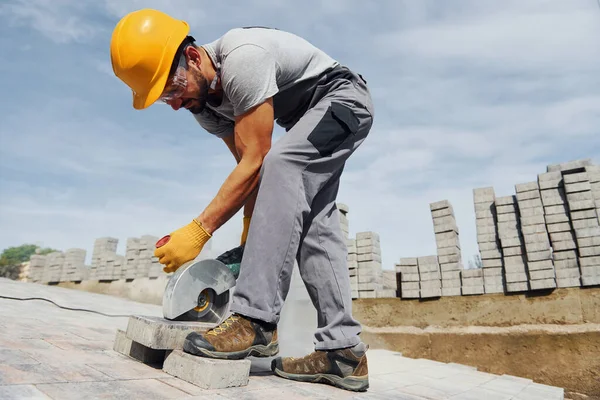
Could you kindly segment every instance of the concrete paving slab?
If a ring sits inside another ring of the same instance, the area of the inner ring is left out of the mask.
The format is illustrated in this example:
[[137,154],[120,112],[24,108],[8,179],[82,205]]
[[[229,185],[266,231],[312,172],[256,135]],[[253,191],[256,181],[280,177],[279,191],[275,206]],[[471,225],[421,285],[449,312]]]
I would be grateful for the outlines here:
[[27,353],[17,349],[0,349],[0,364],[37,364],[38,361],[28,356]]
[[[166,378],[158,378],[158,380],[162,382],[180,390],[192,396],[207,396],[206,390],[200,387],[184,381],[180,379],[173,377]],[[216,395],[216,393],[213,394]]]
[[143,345],[153,349],[166,350],[181,349],[186,336],[193,331],[203,332],[215,326],[214,324],[186,321],[170,321],[160,317],[146,316],[141,316],[137,315],[129,318],[126,333],[128,338]]
[[50,400],[52,399],[32,385],[12,385],[8,386],[0,386],[0,399],[7,400],[21,400],[25,399],[32,400]]
[[244,386],[248,385],[251,362],[249,359],[241,360],[218,360],[187,354],[180,350],[174,350],[166,356],[163,366],[163,370],[171,375],[205,389],[215,389]]
[[34,384],[62,382],[98,381],[111,380],[108,376],[86,365],[60,364],[11,364],[13,365],[0,364],[0,385],[11,385]]
[[145,379],[141,380],[125,380],[102,382],[73,382],[37,385],[38,389],[46,394],[52,399],[69,400],[79,400],[84,399],[88,400],[113,399],[136,399],[153,400],[176,399],[190,397],[185,392],[157,380],[153,379]]
[[[404,357],[399,353],[378,349],[369,349],[370,389],[364,393],[349,392],[326,385],[295,382],[274,376],[269,369],[270,359],[250,359],[251,364],[247,385],[220,389],[205,389],[113,350],[117,336],[126,331],[130,315],[146,315],[160,318],[162,314],[161,306],[144,305],[123,299],[66,289],[0,279],[0,292],[23,297],[49,297],[66,306],[87,308],[105,313],[127,315],[114,317],[62,309],[46,302],[0,300],[0,317],[2,329],[0,335],[0,349],[5,350],[0,361],[0,398],[48,398],[52,399],[141,398],[145,400],[174,398],[221,399],[309,398],[314,399],[374,399],[423,400],[435,398],[454,399],[511,399],[515,400],[564,399],[563,389],[545,386],[522,378],[484,373],[470,366]],[[13,363],[23,355],[36,363]],[[308,345],[294,351],[301,354],[310,349]],[[295,344],[296,335],[288,339]],[[310,344],[309,331],[305,339]]]
[[511,377],[502,376],[495,379],[489,381],[485,383],[480,386],[481,388],[489,390],[514,396],[521,392],[524,389],[532,383],[532,381],[528,379],[520,379],[522,380],[511,379]]
[[[0,349],[13,349],[17,350],[24,349],[47,349],[52,347],[53,345],[47,341],[40,339],[28,339],[16,338],[12,335],[5,335],[0,332]],[[2,328],[1,331],[7,332],[7,328]]]
[[152,349],[141,344],[133,341],[127,337],[125,331],[118,328],[113,345],[113,350],[123,355],[144,363],[162,365],[162,364],[166,355],[166,350],[160,350]]
[[515,396],[515,400],[564,400],[564,389],[541,384],[537,383],[532,383],[525,388]]
[[115,380],[138,379],[151,379],[166,378],[170,377],[169,375],[157,367],[150,367],[142,363],[129,359],[124,359],[110,363],[105,363],[95,364],[91,363],[86,365],[98,371]]
[[508,394],[500,393],[478,387],[474,388],[474,389],[449,397],[450,400],[506,400],[510,400],[514,397]]

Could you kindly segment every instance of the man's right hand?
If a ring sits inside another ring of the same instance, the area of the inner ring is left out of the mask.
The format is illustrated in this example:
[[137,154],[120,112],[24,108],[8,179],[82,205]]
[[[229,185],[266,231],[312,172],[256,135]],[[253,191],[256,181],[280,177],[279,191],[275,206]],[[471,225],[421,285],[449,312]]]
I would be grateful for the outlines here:
[[164,265],[163,271],[167,273],[174,272],[183,264],[196,258],[203,248],[205,243],[212,237],[195,218],[193,221],[173,232],[169,235],[162,238],[157,242],[154,254],[158,259],[160,263]]

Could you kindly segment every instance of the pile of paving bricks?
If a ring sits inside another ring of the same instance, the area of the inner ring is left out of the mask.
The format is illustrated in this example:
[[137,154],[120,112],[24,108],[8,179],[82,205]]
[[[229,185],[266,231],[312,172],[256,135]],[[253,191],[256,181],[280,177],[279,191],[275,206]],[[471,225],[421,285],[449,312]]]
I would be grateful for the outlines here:
[[[447,200],[430,203],[434,226],[434,232],[437,248],[437,262],[434,256],[412,257],[402,257],[395,267],[398,285],[398,296],[407,299],[437,297],[437,264],[441,273],[442,296],[456,295],[450,284],[457,276],[454,269],[448,270],[449,266],[458,260],[460,281],[460,295],[476,295],[551,290],[558,288],[600,285],[600,166],[593,164],[588,158],[548,166],[546,172],[538,174],[537,180],[515,184],[515,194],[496,196],[492,186],[473,189],[477,234],[477,240],[481,261],[480,268],[464,269],[460,257],[459,231],[456,226],[452,207]],[[447,286],[452,294],[445,291]]]
[[521,229],[525,250],[529,282],[529,286],[531,290],[555,288],[556,284],[555,272],[552,257],[549,235],[546,227],[546,223],[542,201],[538,181],[515,184],[516,197],[519,214],[519,222]]
[[[600,285],[600,167],[585,159],[547,166],[546,172],[538,174],[537,180],[515,184],[515,194],[496,196],[493,186],[473,189],[477,242],[481,263],[475,270],[464,268],[462,258],[458,227],[452,205],[446,200],[429,203],[437,254],[401,258],[390,273],[396,277],[390,287],[382,266],[380,234],[370,231],[358,232],[354,238],[349,236],[348,205],[337,203],[340,227],[347,244],[347,262],[352,298],[402,297],[407,299],[430,298],[448,296],[514,293],[561,288]],[[45,284],[66,281],[158,278],[162,273],[162,267],[153,253],[158,236],[145,235],[138,238],[128,238],[124,257],[116,253],[118,240],[111,237],[96,238],[90,266],[84,264],[85,250],[75,249],[43,255],[35,254],[30,259],[29,280]]]
[[[497,221],[498,237],[500,241],[500,247],[499,251],[502,256],[501,260],[504,268],[504,280],[507,292],[519,292],[528,290],[529,288],[525,252],[526,254],[524,239],[522,233],[518,209],[516,196],[512,195],[495,197],[492,213],[496,216]],[[480,253],[483,253],[480,246]]]
[[[429,257],[431,273],[435,273],[431,277],[438,275],[441,282],[441,290],[434,289],[427,291],[429,297],[435,293],[439,293],[444,296],[456,296],[461,295],[461,284],[460,271],[463,269],[462,264],[459,235],[459,230],[452,205],[446,200],[429,204],[432,217],[438,258],[435,262]],[[432,265],[436,265],[439,267],[434,271]]]
[[85,267],[85,263],[86,251],[83,249],[71,248],[73,249],[68,249],[65,253],[64,261],[62,267],[62,272],[60,282],[69,281],[76,282],[81,281],[87,278],[87,273],[88,269]]
[[339,211],[338,215],[339,219],[340,226],[344,235],[345,239],[349,238],[349,220],[348,216],[349,208],[346,204],[341,203],[337,203],[337,207]]
[[113,350],[130,358],[162,370],[166,373],[204,389],[215,389],[246,386],[249,381],[251,363],[250,359],[236,360],[224,360],[195,356],[182,351],[185,338],[190,332],[203,332],[214,327],[215,323],[209,323],[186,321],[172,321],[157,317],[143,316],[130,316],[126,330],[117,330],[113,346]]

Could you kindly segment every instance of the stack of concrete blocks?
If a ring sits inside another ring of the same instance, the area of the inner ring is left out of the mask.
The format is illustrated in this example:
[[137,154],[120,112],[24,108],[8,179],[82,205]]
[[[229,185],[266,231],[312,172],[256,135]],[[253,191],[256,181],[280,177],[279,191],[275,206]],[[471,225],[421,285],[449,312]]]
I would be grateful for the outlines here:
[[556,277],[556,286],[559,288],[576,287],[580,287],[580,272],[577,253],[577,246],[575,234],[571,222],[571,216],[577,217],[578,213],[571,215],[568,209],[564,183],[560,170],[538,174],[538,184],[544,209],[544,216],[546,225],[546,229],[549,235],[552,249],[552,256]]
[[549,236],[546,226],[543,203],[541,198],[540,189],[537,181],[516,184],[515,187],[519,216],[519,223],[521,228],[525,250],[530,290],[538,290],[556,288],[556,278]]
[[64,261],[61,278],[61,282],[78,282],[87,279],[87,271],[85,265],[86,249],[73,248],[65,251]]
[[501,237],[505,239],[513,236],[513,225],[510,221],[510,217],[504,215],[512,211],[510,202],[505,198],[497,198],[492,186],[473,189],[473,197],[476,219],[476,229],[478,246],[483,268],[482,272],[469,272],[465,275],[461,275],[461,279],[470,285],[467,291],[471,294],[479,294],[479,279],[483,279],[484,293],[503,293],[506,286],[505,281],[503,255],[501,248]]
[[427,256],[423,256],[417,257],[417,261],[419,274],[420,294],[420,298],[429,298],[442,297],[441,271],[437,255],[429,255]]
[[600,165],[589,165],[584,167],[589,179],[593,198],[594,198],[595,208],[596,215],[600,224]]
[[485,293],[484,284],[484,279],[483,268],[475,268],[473,269],[466,269],[461,271],[462,295],[480,295]]
[[346,238],[347,248],[347,263],[349,272],[351,291],[352,299],[356,299],[359,298],[359,293],[358,286],[359,288],[358,273],[358,264],[356,239]]
[[[572,224],[578,247],[578,260],[580,268],[582,286],[600,285],[600,243],[594,245],[594,241],[598,242],[600,238],[600,225],[596,209],[596,205],[590,181],[597,179],[592,170],[588,173],[585,169],[585,160],[581,160],[581,166],[575,164],[569,169],[563,167],[561,171],[563,178],[565,191]],[[591,180],[589,174],[593,175]]]
[[114,252],[105,251],[101,256],[96,269],[96,279],[100,281],[111,281],[116,280],[114,276],[114,266],[119,256]]
[[503,256],[502,260],[503,264],[505,288],[507,292],[521,292],[529,290],[529,278],[527,272],[527,261],[525,244],[521,228],[517,197],[513,195],[497,197],[494,202],[494,212],[498,221],[498,237],[500,241],[500,251]]
[[357,232],[356,238],[358,281],[358,294],[359,298],[374,298],[378,297],[378,292],[383,291],[383,275],[381,259],[381,251],[379,233],[370,232]]
[[43,282],[48,283],[56,283],[60,282],[61,277],[62,273],[62,268],[64,263],[65,255],[62,251],[58,251],[47,254],[46,267],[45,265],[44,273]]
[[123,279],[132,280],[136,278],[138,261],[139,257],[140,249],[140,238],[131,237],[127,239],[126,246],[126,250],[124,267],[123,272]]
[[337,207],[339,212],[338,214],[340,225],[341,228],[345,238],[348,239],[349,237],[349,220],[347,215],[349,211],[349,207],[345,204],[341,203],[337,203]]
[[136,271],[136,278],[142,278],[146,277],[153,278],[157,278],[162,272],[162,267],[158,260],[158,258],[153,255],[156,248],[156,243],[159,239],[158,237],[150,235],[144,235],[140,237],[138,263]]
[[112,269],[112,279],[115,280],[119,280],[124,279],[124,275],[126,266],[126,257],[122,255],[117,254],[113,262]]
[[39,254],[35,254],[30,257],[30,270],[29,277],[30,281],[37,283],[42,281],[46,263],[46,256]]
[[398,277],[397,279],[398,285],[398,297],[412,299],[420,297],[420,279],[417,258],[400,258],[399,262],[395,264],[395,270]]
[[[442,200],[434,203],[430,203],[430,209],[432,216],[437,252],[437,261],[439,268],[441,283],[441,296],[461,296],[461,285],[460,272],[462,269],[462,260],[460,247],[459,232],[452,205],[446,200]],[[433,269],[433,264],[429,267]],[[432,270],[431,273],[437,273]],[[431,285],[434,283],[427,283]]]
[[[116,254],[118,243],[118,239],[111,237],[103,237],[95,239],[91,262],[91,267],[89,275],[89,280],[99,280],[106,279],[107,274],[104,272],[105,270],[102,266],[106,259],[107,255]],[[104,278],[99,277],[98,270],[99,266],[101,268],[100,273],[101,271]]]

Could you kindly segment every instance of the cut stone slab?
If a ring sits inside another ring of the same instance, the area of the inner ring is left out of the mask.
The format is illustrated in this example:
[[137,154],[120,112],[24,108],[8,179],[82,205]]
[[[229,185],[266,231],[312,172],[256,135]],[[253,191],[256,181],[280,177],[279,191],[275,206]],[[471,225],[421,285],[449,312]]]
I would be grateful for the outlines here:
[[158,350],[150,348],[128,338],[125,331],[118,329],[113,347],[113,350],[119,353],[146,364],[162,364],[166,355],[166,350]]
[[207,323],[187,321],[171,321],[160,317],[144,316],[131,316],[129,320],[126,332],[127,338],[151,349],[164,350],[168,350],[181,349],[186,336],[193,331],[200,332],[204,332],[216,325],[212,323]]
[[11,385],[9,386],[0,386],[0,399],[18,399],[41,400],[50,400],[52,399],[32,385]]
[[214,359],[192,355],[179,350],[172,350],[166,357],[163,366],[163,371],[171,375],[202,388],[209,389],[215,389],[246,386],[248,384],[251,365],[250,359],[236,360],[222,360]]

